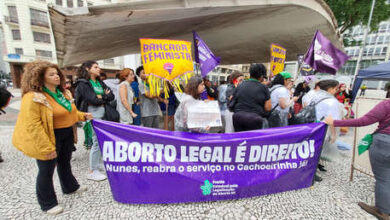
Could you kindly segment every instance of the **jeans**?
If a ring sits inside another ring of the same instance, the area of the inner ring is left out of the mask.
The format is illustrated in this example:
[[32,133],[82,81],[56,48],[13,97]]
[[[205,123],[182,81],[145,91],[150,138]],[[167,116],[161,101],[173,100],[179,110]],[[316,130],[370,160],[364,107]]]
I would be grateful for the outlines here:
[[155,116],[142,117],[142,119],[141,117],[142,123],[144,127],[155,128],[159,128],[159,121],[160,117],[159,115],[155,115]]
[[[90,152],[90,168],[92,171],[97,170],[98,170],[100,164],[102,160],[102,158],[98,141],[97,137],[94,131],[93,130],[92,139],[93,143]],[[102,119],[104,115],[104,107],[102,106],[98,107],[94,106],[88,106],[88,112],[91,113],[94,119]]]
[[137,117],[135,118],[133,118],[133,125],[141,125],[141,109],[140,104],[133,104],[132,106],[132,110],[136,115],[137,113]]
[[375,178],[376,182],[375,183],[375,207],[379,209],[383,213],[390,214],[390,135],[384,134],[379,133],[374,135],[373,142],[369,150],[370,161]]
[[58,205],[58,203],[54,188],[53,182],[53,178],[54,170],[57,164],[57,171],[59,178],[61,186],[62,191],[65,195],[73,192],[77,190],[80,186],[75,178],[72,173],[70,164],[72,152],[73,144],[73,127],[57,129],[54,130],[56,140],[56,144],[57,158],[50,160],[37,160],[38,172],[36,186],[36,190],[38,202],[42,210],[46,211]]

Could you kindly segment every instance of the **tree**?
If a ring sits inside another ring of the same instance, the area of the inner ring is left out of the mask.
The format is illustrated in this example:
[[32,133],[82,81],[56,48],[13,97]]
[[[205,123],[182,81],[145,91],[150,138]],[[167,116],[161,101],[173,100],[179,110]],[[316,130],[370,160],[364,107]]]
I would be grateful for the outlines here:
[[[325,0],[329,6],[332,10],[337,20],[338,26],[341,34],[343,34],[345,46],[351,46],[356,45],[361,43],[352,38],[348,32],[350,33],[352,28],[357,25],[367,25],[371,7],[372,0]],[[390,4],[386,4],[387,0],[376,0],[376,2],[374,10],[370,27],[370,32],[377,31],[379,26],[380,22],[389,19],[390,15]]]
[[[354,26],[362,24],[367,25],[372,2],[372,0],[325,0],[329,6],[332,10],[338,22],[341,34],[348,30]],[[371,23],[371,31],[376,31],[378,28],[380,22],[387,20],[390,16],[390,5],[386,3],[388,0],[376,0],[375,6]]]

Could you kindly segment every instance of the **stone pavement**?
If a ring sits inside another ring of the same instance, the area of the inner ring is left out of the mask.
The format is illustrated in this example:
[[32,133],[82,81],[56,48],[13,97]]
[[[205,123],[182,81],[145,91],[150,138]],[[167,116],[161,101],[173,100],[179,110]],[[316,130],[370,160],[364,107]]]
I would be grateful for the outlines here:
[[[6,162],[0,163],[0,219],[376,219],[359,208],[357,202],[362,201],[372,204],[374,203],[374,179],[365,175],[355,172],[354,180],[349,183],[351,152],[345,152],[334,162],[325,162],[328,172],[320,174],[325,180],[307,189],[286,192],[270,195],[237,200],[180,204],[146,205],[133,205],[117,203],[112,197],[108,180],[99,183],[88,181],[86,177],[88,170],[89,153],[81,145],[83,136],[79,128],[79,143],[72,162],[73,172],[80,183],[88,186],[88,191],[79,195],[62,195],[57,174],[53,177],[58,200],[65,209],[63,213],[55,217],[48,216],[40,210],[35,193],[35,184],[37,172],[37,167],[34,160],[25,156],[14,148],[11,143],[14,122],[16,118],[19,98],[15,98],[6,110],[8,114],[0,116],[0,149]],[[353,134],[352,128],[346,137],[340,139],[352,144]]]

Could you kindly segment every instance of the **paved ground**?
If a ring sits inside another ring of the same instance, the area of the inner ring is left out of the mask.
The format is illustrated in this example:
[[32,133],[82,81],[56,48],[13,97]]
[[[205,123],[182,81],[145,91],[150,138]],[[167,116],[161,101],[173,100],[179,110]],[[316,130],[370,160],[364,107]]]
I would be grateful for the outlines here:
[[[74,173],[79,182],[88,186],[88,191],[80,195],[62,195],[57,174],[55,174],[55,187],[59,203],[65,207],[65,212],[59,215],[55,219],[376,219],[358,208],[357,202],[362,201],[369,203],[374,203],[374,180],[366,175],[355,173],[354,182],[349,182],[351,153],[347,152],[341,155],[337,161],[330,163],[325,163],[329,171],[321,174],[324,179],[321,183],[316,183],[313,187],[301,190],[245,199],[213,202],[161,205],[132,205],[116,203],[112,198],[108,181],[98,183],[89,181],[86,178],[88,167],[88,152],[80,145],[74,155],[75,159],[72,163]],[[6,109],[7,115],[0,115],[0,146],[5,162],[0,163],[0,219],[53,219],[40,211],[35,194],[35,182],[37,170],[34,160],[24,156],[11,145],[11,139],[14,125],[17,114],[18,102],[20,98],[16,97],[10,107]],[[352,130],[348,135],[341,138],[345,141],[352,143]],[[378,93],[372,94],[378,97]],[[81,140],[81,130],[79,134]]]

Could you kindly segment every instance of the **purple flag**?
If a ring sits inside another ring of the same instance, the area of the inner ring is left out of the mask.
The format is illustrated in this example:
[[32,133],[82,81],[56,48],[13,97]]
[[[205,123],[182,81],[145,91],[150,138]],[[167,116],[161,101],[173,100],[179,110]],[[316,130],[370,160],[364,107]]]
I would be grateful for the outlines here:
[[220,63],[220,57],[216,57],[208,47],[204,41],[199,37],[195,31],[193,31],[194,44],[195,52],[195,60],[198,64],[199,62],[202,78],[204,77]]
[[113,197],[117,201],[123,203],[164,203],[195,202],[234,199],[263,195],[304,188],[311,186],[319,159],[327,126],[322,123],[316,123],[276,128],[226,134],[208,134],[181,132],[174,132],[97,120],[93,120],[93,126],[97,136],[110,185]]
[[315,34],[309,49],[305,55],[304,62],[319,72],[334,74],[336,74],[337,70],[340,69],[349,58],[349,56],[337,48],[318,30],[317,30]]

